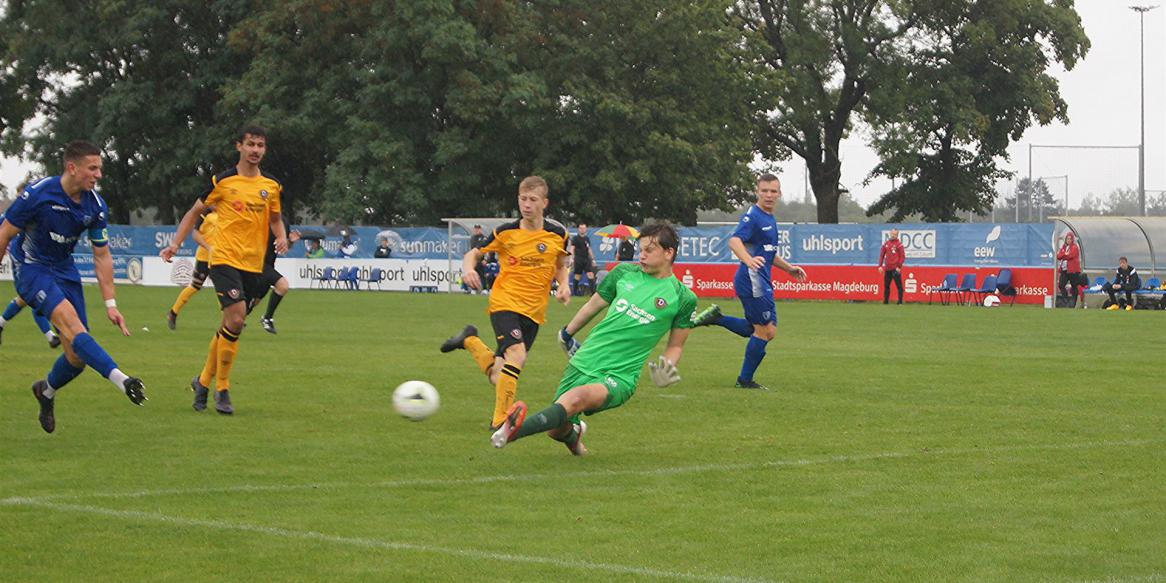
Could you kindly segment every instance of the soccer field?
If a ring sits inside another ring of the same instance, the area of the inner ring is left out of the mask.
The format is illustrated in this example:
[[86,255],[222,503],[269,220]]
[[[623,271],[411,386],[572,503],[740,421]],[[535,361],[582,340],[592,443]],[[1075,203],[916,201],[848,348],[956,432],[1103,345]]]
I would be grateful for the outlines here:
[[[139,409],[91,370],[59,393],[56,434],[42,433],[30,384],[45,375],[54,357],[26,310],[5,328],[0,353],[0,577],[4,581],[332,581],[1157,581],[1166,579],[1166,411],[1160,361],[1166,313],[779,302],[779,333],[756,377],[773,392],[732,389],[745,342],[718,327],[696,329],[680,364],[682,383],[660,390],[645,375],[628,406],[589,418],[588,457],[573,458],[561,444],[537,435],[496,451],[487,442],[493,392],[465,352],[439,354],[438,344],[469,322],[488,329],[484,296],[294,290],[279,308],[277,337],[264,333],[255,317],[243,336],[233,378],[234,417],[192,411],[189,381],[200,369],[219,314],[211,291],[201,292],[184,310],[175,333],[166,329],[164,314],[179,290],[123,286],[118,299],[135,335],[123,339],[106,320],[96,286],[86,287],[94,334],[126,372],[144,378],[150,400]],[[537,410],[549,403],[566,360],[553,336],[581,304],[577,297],[570,307],[554,306],[520,380],[519,396]],[[434,418],[416,424],[396,416],[389,403],[393,386],[416,377],[437,386],[443,406]],[[0,301],[14,296],[11,283],[3,282]],[[731,300],[721,304],[730,315],[741,311]]]

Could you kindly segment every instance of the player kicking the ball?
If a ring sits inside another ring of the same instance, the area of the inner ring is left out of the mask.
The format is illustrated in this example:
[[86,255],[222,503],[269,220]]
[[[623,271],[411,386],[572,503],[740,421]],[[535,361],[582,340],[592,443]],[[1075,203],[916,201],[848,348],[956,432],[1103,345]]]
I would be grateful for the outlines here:
[[[526,404],[519,400],[511,407],[503,424],[490,438],[494,447],[501,448],[511,441],[542,432],[565,444],[574,456],[588,453],[582,441],[587,425],[579,417],[618,407],[632,399],[643,366],[654,346],[665,333],[670,333],[663,355],[649,365],[651,378],[657,386],[664,387],[679,382],[680,376],[676,366],[693,324],[692,317],[697,301],[694,293],[675,277],[672,268],[678,251],[679,236],[669,225],[653,224],[641,231],[641,256],[639,264],[624,263],[612,270],[591,298],[559,333],[560,343],[571,357],[551,406],[527,418]],[[591,332],[583,345],[572,337],[608,305],[607,315]]]

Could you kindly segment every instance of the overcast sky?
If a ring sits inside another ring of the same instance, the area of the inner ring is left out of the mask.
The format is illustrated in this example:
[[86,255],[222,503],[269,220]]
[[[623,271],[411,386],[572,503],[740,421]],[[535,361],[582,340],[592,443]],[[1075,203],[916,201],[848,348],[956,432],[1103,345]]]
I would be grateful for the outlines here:
[[[1108,145],[1137,146],[1139,139],[1140,102],[1139,87],[1139,14],[1128,8],[1130,2],[1114,0],[1077,0],[1077,8],[1092,46],[1087,56],[1071,72],[1058,69],[1052,73],[1060,80],[1062,96],[1069,105],[1070,124],[1031,128],[1020,141],[1009,148],[1011,159],[1002,164],[1022,177],[1028,175],[1029,145]],[[1067,182],[1071,207],[1077,207],[1088,193],[1104,195],[1119,187],[1137,188],[1137,150],[1079,150],[1034,148],[1031,167],[1034,177],[1069,176],[1046,179],[1051,191],[1061,196]],[[1158,8],[1145,15],[1146,190],[1166,190],[1166,50],[1163,39],[1166,28],[1166,8]],[[842,144],[843,170],[842,184],[866,207],[889,188],[889,182],[876,181],[865,187],[861,184],[877,159],[858,136]],[[784,164],[783,187],[786,198],[801,200],[805,195],[803,162],[796,158]],[[10,193],[33,165],[3,158],[0,162],[0,183]]]

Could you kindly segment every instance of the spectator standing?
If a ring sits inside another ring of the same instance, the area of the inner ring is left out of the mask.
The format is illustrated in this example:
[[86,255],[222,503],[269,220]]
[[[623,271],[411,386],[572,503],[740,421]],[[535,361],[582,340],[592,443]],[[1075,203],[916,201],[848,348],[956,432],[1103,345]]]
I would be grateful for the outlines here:
[[352,237],[352,232],[349,228],[345,228],[342,232],[342,241],[337,255],[342,258],[351,258],[357,253],[358,247]]
[[1069,301],[1071,308],[1076,306],[1078,295],[1084,293],[1078,291],[1083,276],[1081,264],[1080,249],[1073,233],[1069,232],[1065,236],[1063,244],[1057,254],[1058,266],[1058,279],[1057,286],[1062,296],[1071,298]]
[[879,270],[884,276],[883,288],[884,292],[884,304],[889,304],[890,286],[892,281],[896,284],[898,295],[898,304],[903,304],[903,284],[901,274],[901,268],[905,261],[905,250],[899,238],[899,229],[892,229],[890,236],[884,243],[880,251]]
[[[480,224],[473,225],[473,231],[469,242],[471,250],[476,249],[480,249],[486,246],[489,239],[484,233]],[[485,267],[485,256],[483,255],[476,265],[474,269],[477,273],[480,280],[484,283],[486,274]],[[486,293],[490,288],[483,285],[482,293]],[[468,289],[466,290],[472,293],[472,290]]]
[[635,250],[635,246],[629,237],[621,237],[617,249],[617,261],[632,261],[634,258]]
[[[1121,309],[1132,310],[1134,305],[1133,292],[1141,287],[1140,277],[1135,268],[1128,263],[1128,259],[1124,256],[1119,258],[1119,266],[1116,271],[1114,281],[1104,285],[1103,290],[1109,295],[1109,304],[1106,310],[1117,310]],[[1125,298],[1119,302],[1116,296],[1116,292],[1124,292]]]
[[374,253],[374,258],[390,258],[393,250],[389,247],[387,238],[381,236],[378,241],[378,246]]

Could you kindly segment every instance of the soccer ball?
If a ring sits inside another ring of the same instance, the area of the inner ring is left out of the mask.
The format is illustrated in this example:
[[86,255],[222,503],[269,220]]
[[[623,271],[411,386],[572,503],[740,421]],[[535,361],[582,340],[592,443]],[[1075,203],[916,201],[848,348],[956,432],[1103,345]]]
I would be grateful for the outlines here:
[[436,389],[430,384],[424,381],[416,380],[409,380],[397,386],[393,393],[392,400],[394,409],[405,418],[415,421],[421,421],[436,413],[440,405],[440,398]]
[[1000,300],[998,296],[994,295],[988,295],[984,300],[983,305],[986,307],[996,307],[1000,305]]

